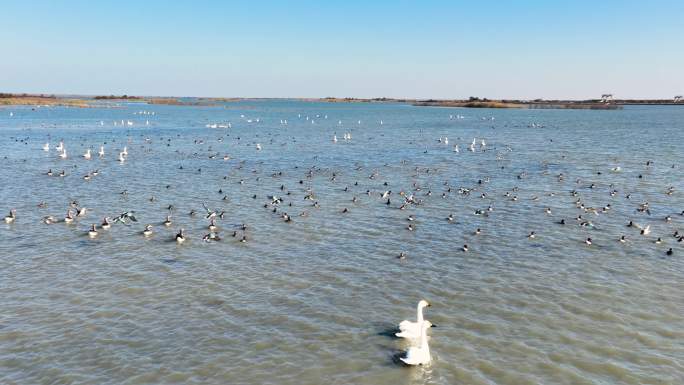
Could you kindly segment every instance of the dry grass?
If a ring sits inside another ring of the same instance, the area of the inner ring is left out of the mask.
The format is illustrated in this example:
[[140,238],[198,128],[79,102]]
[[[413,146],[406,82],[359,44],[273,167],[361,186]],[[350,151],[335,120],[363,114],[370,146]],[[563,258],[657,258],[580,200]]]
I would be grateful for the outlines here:
[[32,96],[14,96],[12,97],[6,97],[0,98],[0,105],[16,105],[39,106],[65,106],[85,108],[92,106],[87,100],[79,99],[72,99],[48,97]]

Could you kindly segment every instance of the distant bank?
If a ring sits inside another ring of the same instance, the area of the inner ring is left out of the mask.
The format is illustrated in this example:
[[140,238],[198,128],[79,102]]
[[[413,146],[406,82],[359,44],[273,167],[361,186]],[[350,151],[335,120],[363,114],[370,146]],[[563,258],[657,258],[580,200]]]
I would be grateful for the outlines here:
[[[553,100],[536,99],[532,100],[493,100],[473,97],[461,100],[425,99],[367,98],[342,98],[328,97],[326,98],[288,98],[292,100],[337,103],[403,103],[418,106],[447,107],[476,108],[511,108],[544,109],[586,109],[609,110],[620,109],[625,105],[679,105],[684,106],[684,101],[679,96],[672,99],[625,99]],[[37,106],[64,106],[85,108],[90,107],[98,107],[120,103],[134,103],[191,106],[217,106],[223,103],[250,100],[257,100],[253,98],[214,98],[192,97],[151,97],[119,95],[91,96],[0,93],[0,106],[16,105]]]

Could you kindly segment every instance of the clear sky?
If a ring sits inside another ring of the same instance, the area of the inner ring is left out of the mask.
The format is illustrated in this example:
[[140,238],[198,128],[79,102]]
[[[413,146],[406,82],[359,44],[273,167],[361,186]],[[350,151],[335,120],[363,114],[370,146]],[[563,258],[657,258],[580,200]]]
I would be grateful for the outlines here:
[[610,92],[620,98],[667,98],[684,93],[684,0],[656,1],[559,1],[373,1],[369,0],[291,1],[131,1],[53,1],[3,0],[0,6],[0,92],[200,96],[289,97],[320,97],[324,96],[450,98],[474,96],[493,98],[587,98]]

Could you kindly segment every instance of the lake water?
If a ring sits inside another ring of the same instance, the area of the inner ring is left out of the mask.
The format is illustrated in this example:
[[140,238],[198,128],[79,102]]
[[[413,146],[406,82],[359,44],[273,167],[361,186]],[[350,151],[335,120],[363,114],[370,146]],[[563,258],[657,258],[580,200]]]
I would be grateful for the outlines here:
[[[684,384],[684,244],[671,235],[684,231],[684,107],[631,107],[615,111],[445,109],[389,104],[345,104],[286,101],[247,101],[209,107],[124,104],[111,108],[0,108],[0,211],[17,210],[16,223],[0,225],[0,384],[14,384],[668,384]],[[438,326],[430,331],[431,365],[405,368],[395,358],[408,344],[388,336],[400,320],[415,318],[415,305],[422,297],[433,304],[424,314]],[[138,222],[116,223],[92,240],[86,235],[90,225],[133,209]],[[42,224],[44,215],[63,219],[72,200],[89,213],[72,224]],[[217,220],[221,242],[203,242],[208,223],[203,205],[226,214]],[[46,141],[54,146],[63,138],[69,158],[40,149]],[[189,240],[179,246],[172,238],[182,226]],[[652,230],[649,236],[625,225],[631,220]],[[153,224],[155,233],[147,239],[140,234],[145,224]],[[417,201],[402,210],[402,191]],[[116,160],[124,145],[129,155],[123,164]],[[207,124],[229,122],[232,128],[207,128]],[[600,215],[576,207],[577,198]],[[174,224],[167,228],[161,223],[169,213]],[[49,170],[67,173],[66,177],[44,175]],[[86,181],[83,176],[97,168],[100,173]],[[102,160],[95,154],[103,143],[106,154]],[[650,214],[636,209],[648,201]],[[90,147],[94,159],[80,157]],[[390,189],[390,205],[380,195]],[[475,153],[466,148],[477,137]],[[272,204],[272,195],[282,197],[282,203]],[[588,219],[594,227],[578,225]]]

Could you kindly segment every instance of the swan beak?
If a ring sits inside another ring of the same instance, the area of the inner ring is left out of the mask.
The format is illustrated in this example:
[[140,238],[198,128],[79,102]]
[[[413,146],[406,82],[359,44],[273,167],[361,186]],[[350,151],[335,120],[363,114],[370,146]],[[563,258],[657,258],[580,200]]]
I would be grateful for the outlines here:
[[438,326],[435,324],[433,324],[429,327],[434,328]]
[[427,307],[431,307],[431,303],[428,302]]

